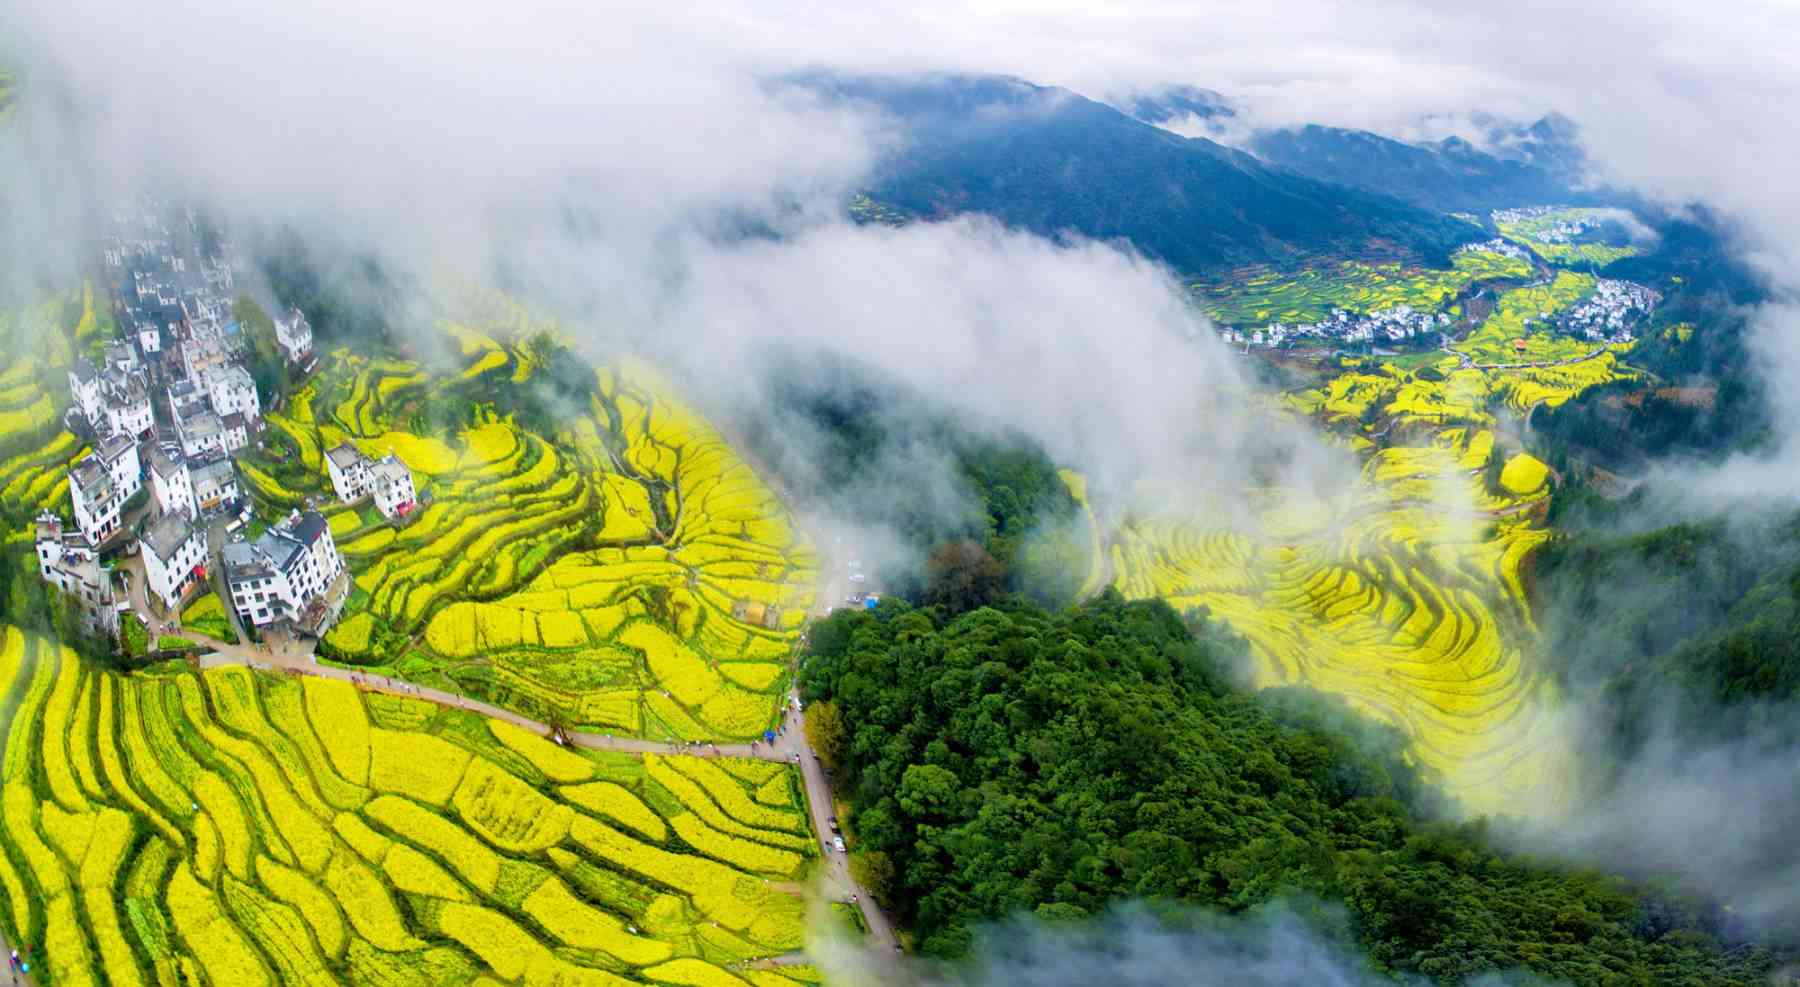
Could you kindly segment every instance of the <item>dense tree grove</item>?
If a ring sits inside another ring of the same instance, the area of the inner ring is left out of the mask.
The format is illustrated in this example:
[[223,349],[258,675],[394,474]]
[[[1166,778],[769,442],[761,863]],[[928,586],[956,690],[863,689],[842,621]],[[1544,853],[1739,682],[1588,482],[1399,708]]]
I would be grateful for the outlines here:
[[875,612],[842,611],[813,628],[801,678],[807,700],[833,703],[844,730],[839,770],[852,797],[858,866],[929,954],[965,952],[982,923],[1025,910],[1053,920],[1087,916],[1124,897],[1170,900],[1235,911],[1297,891],[1344,903],[1353,934],[1381,967],[1451,981],[1484,971],[1521,968],[1579,983],[1761,983],[1778,960],[1763,946],[1723,943],[1717,915],[1637,888],[1605,875],[1509,855],[1489,844],[1484,825],[1438,822],[1436,795],[1403,760],[1399,733],[1361,720],[1335,701],[1301,689],[1248,694],[1232,686],[1244,644],[1202,616],[1186,622],[1163,602],[1127,602],[1111,592],[1084,606],[1054,613],[1017,601],[956,615],[887,601]]
[[1800,740],[1800,726],[1771,706],[1800,698],[1800,514],[1722,518],[1706,523],[1686,522],[1639,533],[1619,527],[1638,503],[1635,499],[1617,505],[1578,500],[1580,508],[1569,508],[1568,529],[1538,557],[1536,585],[1551,639],[1546,649],[1566,682],[1577,690],[1597,690],[1605,693],[1612,749],[1592,753],[1617,757],[1635,750],[1653,724],[1693,731],[1717,740],[1757,734],[1765,740]]

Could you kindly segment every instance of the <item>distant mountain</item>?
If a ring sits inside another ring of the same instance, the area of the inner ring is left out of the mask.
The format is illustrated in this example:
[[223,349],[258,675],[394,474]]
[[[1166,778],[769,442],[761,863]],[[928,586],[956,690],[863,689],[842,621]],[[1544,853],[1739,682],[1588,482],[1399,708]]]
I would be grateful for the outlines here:
[[1115,104],[1123,112],[1141,121],[1159,126],[1178,123],[1196,118],[1203,121],[1236,116],[1235,111],[1220,93],[1191,86],[1178,86],[1151,93],[1138,93]]
[[1268,166],[1252,156],[1204,139],[1184,138],[1064,89],[1043,87],[1012,78],[956,76],[869,77],[814,73],[787,79],[833,99],[872,105],[897,120],[904,133],[903,145],[881,164],[868,194],[887,208],[923,218],[982,212],[1012,226],[1051,236],[1072,232],[1095,240],[1122,240],[1184,272],[1312,255],[1372,252],[1443,262],[1451,248],[1478,235],[1468,225],[1386,196],[1327,183]]
[[1300,176],[1346,184],[1366,191],[1390,195],[1431,210],[1480,212],[1520,204],[1602,200],[1606,195],[1580,190],[1585,163],[1572,123],[1559,117],[1548,117],[1527,127],[1490,126],[1486,150],[1457,136],[1436,142],[1407,143],[1364,131],[1310,125],[1298,128],[1257,132],[1249,147],[1263,161]]

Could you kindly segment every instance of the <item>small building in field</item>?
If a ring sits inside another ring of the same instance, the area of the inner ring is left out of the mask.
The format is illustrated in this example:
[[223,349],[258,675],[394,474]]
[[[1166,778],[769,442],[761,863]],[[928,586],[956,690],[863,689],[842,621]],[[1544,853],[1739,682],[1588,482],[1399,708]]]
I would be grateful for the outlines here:
[[312,356],[313,342],[313,331],[299,308],[292,308],[286,316],[274,318],[274,323],[277,343],[289,362],[298,365],[306,364]]
[[390,520],[410,513],[415,508],[416,494],[414,485],[409,469],[394,455],[390,453],[369,467],[370,491],[377,509]]

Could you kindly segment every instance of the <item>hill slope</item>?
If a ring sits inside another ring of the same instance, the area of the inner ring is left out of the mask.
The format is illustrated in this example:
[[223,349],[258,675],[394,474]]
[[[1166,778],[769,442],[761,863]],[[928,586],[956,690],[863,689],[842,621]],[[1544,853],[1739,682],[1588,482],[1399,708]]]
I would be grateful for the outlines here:
[[1100,240],[1122,240],[1184,272],[1315,254],[1375,251],[1442,262],[1450,249],[1477,236],[1467,225],[1392,199],[1284,172],[1209,140],[1180,137],[1074,93],[1006,78],[941,76],[900,80],[815,74],[795,80],[829,98],[872,105],[897,119],[906,137],[903,147],[882,164],[870,192],[882,204],[922,217],[984,212],[1012,226],[1047,235],[1074,233]]
[[1485,972],[1521,968],[1573,983],[1754,983],[1766,977],[1777,957],[1752,943],[1726,948],[1715,917],[1686,910],[1683,903],[1586,871],[1556,867],[1497,851],[1480,827],[1431,824],[1433,798],[1401,757],[1399,735],[1358,720],[1336,703],[1304,690],[1236,691],[1221,672],[1241,656],[1243,645],[1201,617],[1196,636],[1164,602],[1125,603],[1111,592],[1081,607],[1053,614],[1027,605],[975,610],[954,618],[885,600],[875,613],[842,610],[814,626],[800,684],[814,711],[831,702],[846,728],[836,754],[855,801],[851,819],[858,870],[879,877],[870,889],[915,929],[923,952],[956,955],[969,947],[980,923],[1027,908],[1052,921],[1094,914],[1120,898],[1142,896],[1237,910],[1294,890],[1344,902],[1346,929],[1382,968],[1454,983]]
[[1527,128],[1495,128],[1490,134],[1492,145],[1506,150],[1494,154],[1456,136],[1434,143],[1407,143],[1364,131],[1310,125],[1299,128],[1259,132],[1252,140],[1251,150],[1270,165],[1317,180],[1339,182],[1373,193],[1391,195],[1421,207],[1441,211],[1484,211],[1522,204],[1573,200],[1584,162],[1569,124],[1556,118],[1546,118]]

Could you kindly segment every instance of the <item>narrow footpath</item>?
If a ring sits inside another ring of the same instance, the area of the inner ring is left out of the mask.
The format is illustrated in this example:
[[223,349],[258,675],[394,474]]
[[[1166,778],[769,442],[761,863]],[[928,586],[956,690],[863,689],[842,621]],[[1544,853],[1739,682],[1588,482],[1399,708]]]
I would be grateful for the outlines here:
[[[727,744],[662,742],[579,731],[567,735],[572,743],[591,749],[641,754],[740,757],[796,764],[801,771],[811,823],[821,842],[822,863],[819,875],[823,893],[831,900],[856,904],[864,920],[870,945],[890,950],[899,942],[892,924],[866,889],[860,886],[850,872],[846,856],[831,849],[830,821],[836,814],[834,795],[823,767],[806,740],[797,695],[790,693],[785,699],[783,721],[775,741]],[[197,659],[202,668],[244,665],[265,671],[314,676],[349,682],[365,690],[420,699],[498,719],[547,737],[551,732],[549,725],[459,694],[316,662],[311,645],[284,641],[265,647],[251,644],[229,645],[206,638],[213,647]]]
[[[807,742],[797,694],[784,696],[783,719],[774,741],[727,744],[662,742],[603,734],[576,732],[568,735],[571,742],[590,749],[642,754],[742,757],[795,764],[800,768],[813,829],[821,841],[820,891],[830,900],[857,905],[867,929],[869,945],[890,950],[899,943],[892,924],[871,896],[851,875],[846,855],[832,849],[831,819],[836,815],[836,801],[822,764]],[[549,725],[459,694],[316,661],[314,640],[299,640],[277,632],[266,635],[266,643],[228,643],[179,627],[179,614],[163,620],[147,604],[142,558],[133,555],[120,563],[130,575],[128,598],[132,609],[146,621],[153,642],[161,633],[177,633],[201,643],[205,649],[197,659],[201,668],[243,665],[266,671],[338,679],[370,691],[412,697],[502,720],[547,737],[552,733]],[[841,564],[821,566],[816,614],[823,616],[850,592],[846,566]],[[213,558],[214,572],[222,569]]]

